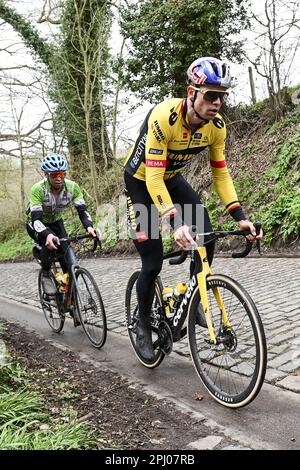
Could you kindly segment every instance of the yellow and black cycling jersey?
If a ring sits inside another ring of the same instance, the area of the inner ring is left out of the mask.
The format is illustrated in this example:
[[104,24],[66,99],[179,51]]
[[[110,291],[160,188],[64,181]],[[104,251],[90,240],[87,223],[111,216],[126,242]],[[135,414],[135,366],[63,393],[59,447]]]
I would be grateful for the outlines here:
[[226,208],[236,220],[241,220],[244,216],[242,209],[237,199],[237,195],[230,175],[227,166],[224,152],[225,148],[226,130],[225,122],[219,114],[212,120],[206,122],[200,127],[196,128],[188,123],[186,99],[173,98],[162,102],[150,110],[141,127],[139,135],[125,163],[125,171],[137,179],[145,181],[149,193],[158,210],[162,217],[171,217],[176,211],[164,181],[171,178],[190,162],[192,158],[208,147],[211,168],[214,185],[219,196]]

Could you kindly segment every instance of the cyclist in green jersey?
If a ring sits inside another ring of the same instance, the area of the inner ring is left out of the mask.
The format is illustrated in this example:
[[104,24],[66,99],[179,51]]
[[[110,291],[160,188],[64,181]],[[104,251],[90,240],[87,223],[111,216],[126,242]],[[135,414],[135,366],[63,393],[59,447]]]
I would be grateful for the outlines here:
[[[45,292],[49,295],[55,294],[54,287],[50,277],[50,272],[52,255],[55,250],[65,254],[67,247],[64,243],[58,244],[57,239],[67,237],[62,217],[62,212],[73,202],[83,225],[92,238],[97,236],[90,214],[87,212],[85,202],[80,188],[77,183],[66,178],[66,173],[68,169],[68,163],[64,156],[52,152],[43,158],[41,168],[45,174],[45,178],[32,186],[29,194],[27,230],[30,237],[34,239],[41,247],[40,257],[43,270],[43,287]],[[60,263],[64,273],[68,272],[68,261],[67,256],[61,259]]]

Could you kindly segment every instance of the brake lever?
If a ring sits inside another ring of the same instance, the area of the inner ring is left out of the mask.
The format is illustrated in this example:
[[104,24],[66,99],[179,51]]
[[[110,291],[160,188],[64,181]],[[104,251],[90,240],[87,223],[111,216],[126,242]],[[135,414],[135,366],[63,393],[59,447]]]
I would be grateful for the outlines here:
[[102,245],[100,237],[100,232],[96,230],[96,232],[97,236],[93,239],[94,241],[92,250],[93,252],[96,251],[98,245],[101,251],[102,249]]
[[[261,223],[257,222],[259,223],[254,223],[254,224],[256,231],[256,235],[259,235],[260,231],[262,226]],[[261,250],[261,242],[260,240],[256,240],[256,247],[259,254],[260,255],[262,255]]]
[[[99,246],[100,250],[102,250],[101,235],[101,234],[100,230],[97,229],[95,230],[96,234],[96,239],[95,239],[97,242],[97,244],[94,244],[96,250],[97,245]],[[93,251],[95,251],[94,249]]]
[[93,252],[96,251],[98,243],[98,239],[95,237],[93,240],[93,246],[92,250]]
[[52,241],[54,245],[58,248],[60,245],[60,239],[57,237],[53,237]]

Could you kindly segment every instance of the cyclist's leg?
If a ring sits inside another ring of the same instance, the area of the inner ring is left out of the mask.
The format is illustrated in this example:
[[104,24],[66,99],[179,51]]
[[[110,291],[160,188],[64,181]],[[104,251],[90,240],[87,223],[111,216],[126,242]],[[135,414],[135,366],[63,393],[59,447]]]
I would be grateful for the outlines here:
[[37,233],[34,229],[32,225],[32,223],[31,221],[26,223],[26,227],[28,235],[34,240],[35,244],[32,249],[32,254],[35,259],[40,263],[41,263],[40,253],[41,249],[41,248],[38,242],[38,238]]
[[[176,206],[180,206],[184,223],[189,226],[193,225],[197,225],[198,229],[205,232],[211,232],[212,228],[209,216],[207,210],[202,203],[198,194],[183,177],[180,173],[166,184],[173,202]],[[212,241],[206,245],[208,260],[210,265],[212,264],[214,253],[215,242]],[[203,241],[207,242],[209,241],[209,237],[205,236]]]
[[[56,288],[53,282],[50,271],[52,262],[52,252],[46,248],[45,244],[46,240],[46,236],[42,233],[36,232],[30,223],[26,226],[29,236],[32,238],[40,245],[41,249],[39,256],[41,264],[42,270],[42,283],[44,292],[49,295],[54,295],[56,292]],[[49,228],[47,224],[43,224],[48,228]]]
[[141,271],[137,283],[137,294],[139,309],[139,322],[137,328],[136,343],[138,348],[145,359],[151,361],[154,355],[151,332],[150,314],[154,295],[155,285],[155,279],[161,270],[163,259],[163,247],[161,237],[159,231],[159,224],[158,213],[148,192],[145,182],[136,179],[125,173],[126,192],[128,208],[128,216],[131,233],[135,246],[141,257],[142,265]]
[[[58,246],[57,253],[58,255],[62,255],[59,258],[59,262],[61,266],[63,272],[66,273],[70,271],[69,266],[70,268],[71,260],[68,256],[68,249],[69,245],[65,242],[60,242],[62,243]],[[57,221],[48,226],[54,234],[59,238],[67,238],[68,236],[62,219],[61,219]]]

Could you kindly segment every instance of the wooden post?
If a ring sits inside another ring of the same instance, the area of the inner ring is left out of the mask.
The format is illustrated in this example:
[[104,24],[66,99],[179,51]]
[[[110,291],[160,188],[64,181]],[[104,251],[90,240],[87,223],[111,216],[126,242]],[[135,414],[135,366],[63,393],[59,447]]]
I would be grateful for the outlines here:
[[255,104],[257,102],[255,90],[252,67],[249,66],[248,68],[249,76],[251,91],[252,103]]

